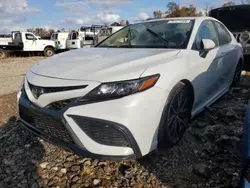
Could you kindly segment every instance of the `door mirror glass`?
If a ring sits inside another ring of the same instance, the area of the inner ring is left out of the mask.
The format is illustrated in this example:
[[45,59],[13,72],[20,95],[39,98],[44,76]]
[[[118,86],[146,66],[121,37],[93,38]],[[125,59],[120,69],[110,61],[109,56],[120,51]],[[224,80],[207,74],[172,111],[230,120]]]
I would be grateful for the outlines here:
[[214,49],[216,46],[215,42],[213,40],[207,39],[202,39],[201,44],[203,50],[208,51]]

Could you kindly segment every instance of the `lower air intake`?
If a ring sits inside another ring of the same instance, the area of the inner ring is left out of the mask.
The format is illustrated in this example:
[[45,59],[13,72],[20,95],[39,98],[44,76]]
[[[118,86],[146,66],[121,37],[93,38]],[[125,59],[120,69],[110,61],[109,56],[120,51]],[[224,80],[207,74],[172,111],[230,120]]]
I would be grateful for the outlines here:
[[112,146],[125,147],[129,147],[129,144],[123,132],[119,128],[119,127],[109,122],[101,120],[90,118],[79,116],[70,116],[88,136],[96,142],[103,145]]

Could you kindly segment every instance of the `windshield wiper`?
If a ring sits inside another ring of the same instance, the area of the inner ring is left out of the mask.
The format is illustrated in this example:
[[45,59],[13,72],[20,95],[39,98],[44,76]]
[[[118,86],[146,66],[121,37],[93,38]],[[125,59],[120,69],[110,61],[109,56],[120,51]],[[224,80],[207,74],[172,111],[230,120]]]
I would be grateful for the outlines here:
[[163,37],[149,28],[147,28],[145,29],[149,32],[163,41],[164,41],[165,45],[165,47],[168,47],[169,43],[170,42]]

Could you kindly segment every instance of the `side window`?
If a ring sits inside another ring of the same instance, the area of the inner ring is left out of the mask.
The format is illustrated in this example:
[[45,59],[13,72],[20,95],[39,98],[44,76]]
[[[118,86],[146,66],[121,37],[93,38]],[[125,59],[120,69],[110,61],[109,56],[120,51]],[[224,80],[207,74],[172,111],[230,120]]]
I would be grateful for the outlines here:
[[75,31],[72,35],[72,40],[78,39],[77,38],[77,33]]
[[215,24],[218,30],[220,42],[220,45],[224,45],[230,43],[232,39],[229,33],[223,25],[218,22],[215,22]]
[[204,21],[201,25],[197,33],[194,44],[193,45],[193,49],[197,50],[201,50],[202,48],[202,42],[201,44],[202,40],[203,39],[209,39],[213,41],[217,45],[215,46],[219,46],[219,40],[217,34],[217,33],[213,24],[212,21]]
[[27,40],[35,40],[37,39],[33,36],[35,35],[29,34],[25,34],[26,41]]

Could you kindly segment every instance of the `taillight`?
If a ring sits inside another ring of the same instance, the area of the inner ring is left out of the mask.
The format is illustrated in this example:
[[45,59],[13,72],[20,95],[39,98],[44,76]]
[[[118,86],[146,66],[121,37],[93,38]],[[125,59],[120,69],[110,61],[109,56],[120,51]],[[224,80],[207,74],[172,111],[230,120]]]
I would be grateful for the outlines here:
[[60,41],[56,42],[59,44],[57,45],[60,45]]

